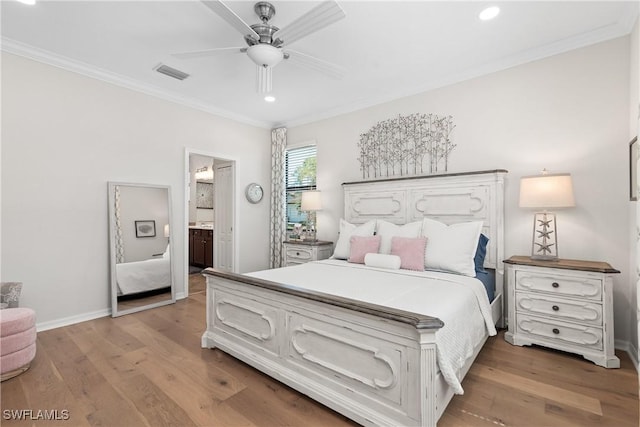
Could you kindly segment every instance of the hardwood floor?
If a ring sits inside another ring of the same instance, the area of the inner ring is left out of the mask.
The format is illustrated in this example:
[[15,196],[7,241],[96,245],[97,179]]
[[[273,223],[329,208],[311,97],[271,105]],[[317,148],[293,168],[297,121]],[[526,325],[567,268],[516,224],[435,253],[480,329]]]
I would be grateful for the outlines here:
[[[26,425],[87,426],[349,426],[356,425],[349,420],[218,350],[200,349],[200,337],[205,328],[205,294],[195,282],[190,297],[175,304],[117,318],[104,318],[39,333],[37,354],[28,372],[0,384],[2,426]],[[638,426],[638,376],[626,353],[618,353],[622,368],[607,370],[575,356],[540,348],[514,347],[505,342],[502,334],[490,338],[463,383],[466,394],[454,397],[438,426]],[[33,410],[26,420],[9,419],[12,410]],[[57,416],[57,421],[42,420],[45,414],[38,410]]]
[[189,295],[206,292],[206,278],[201,274],[195,273],[197,274],[189,274]]

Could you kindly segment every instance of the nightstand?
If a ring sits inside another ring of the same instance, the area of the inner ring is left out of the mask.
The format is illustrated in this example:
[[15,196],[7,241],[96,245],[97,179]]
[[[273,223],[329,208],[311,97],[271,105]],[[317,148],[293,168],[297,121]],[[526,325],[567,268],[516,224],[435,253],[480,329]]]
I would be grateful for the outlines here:
[[614,351],[613,296],[612,297],[613,275],[620,272],[607,263],[599,262],[572,260],[542,261],[534,260],[527,256],[514,256],[505,261],[507,278],[508,332],[504,335],[507,342],[519,346],[535,344],[582,355],[586,359],[606,368],[618,368],[621,364]]
[[320,260],[329,258],[332,254],[333,242],[316,240],[314,241],[293,241],[289,240],[283,242],[284,252],[285,256],[284,265],[288,266],[306,263],[306,262]]

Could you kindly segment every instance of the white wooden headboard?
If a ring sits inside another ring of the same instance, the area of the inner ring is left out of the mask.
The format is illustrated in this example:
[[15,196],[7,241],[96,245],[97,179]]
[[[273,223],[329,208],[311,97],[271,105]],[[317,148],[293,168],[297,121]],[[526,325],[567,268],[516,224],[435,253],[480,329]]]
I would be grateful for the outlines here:
[[358,224],[374,219],[382,219],[399,225],[419,220],[426,216],[448,224],[467,221],[483,221],[483,232],[489,239],[484,267],[496,269],[496,281],[502,283],[504,251],[504,180],[507,170],[494,170],[473,172],[386,179],[343,183],[344,194],[345,218],[348,222]]

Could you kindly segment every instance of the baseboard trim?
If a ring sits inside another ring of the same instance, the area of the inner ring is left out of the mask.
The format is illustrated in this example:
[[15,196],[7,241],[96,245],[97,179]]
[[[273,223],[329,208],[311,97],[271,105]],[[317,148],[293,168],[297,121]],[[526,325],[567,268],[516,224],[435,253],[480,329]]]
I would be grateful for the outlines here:
[[43,322],[36,323],[36,328],[37,332],[40,332],[48,330],[71,325],[111,315],[111,310],[110,308],[67,317],[59,319]]
[[629,356],[636,369],[637,372],[640,373],[639,363],[638,356],[638,349],[633,346],[631,342],[623,340],[615,339],[615,348],[621,350],[625,351]]
[[[112,311],[108,308],[92,312],[84,313],[59,319],[43,322],[36,323],[36,328],[37,332],[40,332],[48,330],[71,325],[103,317],[110,316]],[[176,293],[176,300],[180,300],[186,298],[184,292]]]

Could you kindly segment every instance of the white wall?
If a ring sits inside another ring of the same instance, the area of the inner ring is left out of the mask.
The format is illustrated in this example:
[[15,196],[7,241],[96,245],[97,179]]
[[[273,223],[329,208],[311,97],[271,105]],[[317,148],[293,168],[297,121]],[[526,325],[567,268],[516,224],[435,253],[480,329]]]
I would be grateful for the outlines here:
[[[181,229],[186,222],[184,204],[185,179],[184,160],[185,147],[219,153],[222,157],[236,160],[237,235],[240,254],[239,272],[268,268],[269,202],[252,205],[244,200],[244,187],[250,182],[262,182],[268,193],[270,178],[270,131],[225,119],[14,55],[2,53],[2,240],[2,281],[23,281],[22,305],[34,308],[41,328],[107,313],[109,303],[107,181],[117,181],[169,185],[172,189],[172,230]],[[182,233],[173,233],[175,278],[182,282],[184,243]],[[185,283],[177,283],[179,292]]]
[[329,119],[288,129],[288,142],[292,144],[311,139],[317,140],[318,177],[317,186],[323,193],[324,210],[318,213],[318,238],[336,241],[339,219],[343,214],[341,183],[361,179],[357,154],[359,135],[381,120],[417,112],[452,115],[457,126],[453,135],[457,147],[450,156],[450,172],[504,168],[509,170],[506,186],[506,256],[530,253],[532,212],[518,208],[519,177],[538,173],[544,167],[553,172],[572,173],[577,207],[558,211],[559,253],[561,257],[605,261],[623,272],[615,278],[615,336],[628,342],[631,304],[630,282],[628,184],[627,165],[629,101],[629,37],[624,37],[453,85]]

